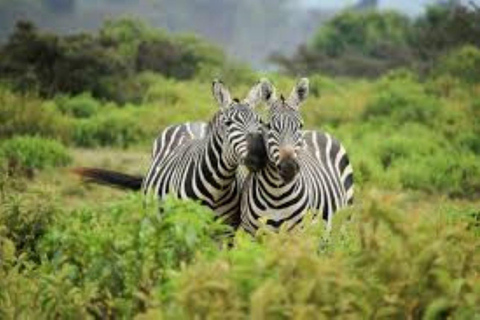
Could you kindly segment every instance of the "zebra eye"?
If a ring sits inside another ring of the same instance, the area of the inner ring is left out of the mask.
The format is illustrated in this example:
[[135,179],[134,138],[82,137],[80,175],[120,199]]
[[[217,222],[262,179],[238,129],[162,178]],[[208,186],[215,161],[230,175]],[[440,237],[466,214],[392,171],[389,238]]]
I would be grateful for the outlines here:
[[225,120],[224,124],[227,126],[231,126],[233,123],[233,121],[231,120],[227,120],[229,119]]

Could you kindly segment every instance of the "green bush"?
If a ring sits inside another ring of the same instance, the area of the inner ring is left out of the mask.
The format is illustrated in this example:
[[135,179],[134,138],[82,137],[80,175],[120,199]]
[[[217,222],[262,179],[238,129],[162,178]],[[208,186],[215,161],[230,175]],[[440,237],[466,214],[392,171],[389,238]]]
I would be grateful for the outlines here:
[[88,118],[93,116],[98,113],[101,106],[99,101],[92,97],[90,93],[84,93],[79,95],[71,97],[60,97],[55,100],[60,111],[65,114],[77,118]]
[[[467,147],[460,145],[457,140],[451,141],[445,138],[440,131],[430,128],[418,123],[393,124],[384,119],[385,123],[375,122],[350,125],[338,128],[338,135],[347,137],[344,141],[353,165],[356,183],[360,185],[366,185],[395,190],[419,190],[433,194],[445,194],[453,197],[474,198],[479,195],[479,189],[480,181],[478,173],[480,166],[478,159]],[[470,132],[467,127],[466,132]]]
[[449,152],[447,157],[443,152],[432,156],[424,157],[414,157],[408,162],[406,161],[398,168],[403,187],[423,190],[431,192],[440,192],[445,193],[453,197],[476,198],[480,195],[480,164],[477,158],[471,155],[454,152]]
[[379,83],[377,87],[377,93],[370,103],[366,106],[363,115],[364,119],[382,118],[384,120],[388,119],[399,124],[407,122],[416,122],[426,124],[432,124],[441,110],[441,102],[425,92],[425,88],[418,82],[408,77],[393,78],[393,80],[387,76],[384,80]]
[[56,138],[66,141],[69,139],[68,124],[54,108],[50,108],[45,102],[34,96],[23,96],[13,93],[4,87],[0,87],[0,138],[9,138],[15,135],[37,135],[45,137]]
[[321,28],[312,41],[312,47],[318,50],[324,51],[330,56],[338,56],[353,48],[366,54],[373,54],[382,46],[389,44],[398,48],[407,45],[408,35],[410,26],[407,18],[394,12],[381,12],[372,11],[360,12],[346,11],[333,18],[328,24]]
[[[388,318],[437,318],[441,316],[472,319],[480,313],[480,288],[476,276],[480,270],[480,259],[476,252],[480,243],[476,228],[475,212],[468,208],[439,203],[410,215],[411,200],[377,192],[362,193],[363,205],[336,214],[332,232],[326,239],[323,224],[306,221],[303,227],[294,231],[275,234],[263,229],[255,239],[241,231],[236,234],[232,246],[226,251],[224,241],[230,230],[214,220],[211,211],[200,205],[171,198],[166,199],[159,214],[157,206],[135,195],[104,207],[78,209],[71,212],[57,212],[32,246],[42,261],[38,263],[29,255],[16,255],[9,236],[5,237],[5,224],[0,219],[0,252],[5,259],[0,260],[0,314],[4,319],[15,315],[25,318],[117,317],[128,318],[139,316],[172,319],[197,317],[212,318],[333,318],[368,318],[381,316]],[[33,215],[36,211],[22,211],[22,217]]]
[[[322,25],[310,40],[300,45],[292,56],[273,55],[272,60],[291,75],[325,73],[334,76],[348,76],[360,78],[380,76],[400,67],[414,69],[418,74],[427,75],[437,72],[437,64],[445,61],[448,69],[460,77],[466,76],[466,81],[477,81],[478,75],[472,67],[469,71],[466,66],[479,68],[474,48],[480,48],[480,30],[477,23],[480,18],[480,8],[452,1],[447,4],[429,6],[424,15],[420,15],[413,19],[395,12],[372,10],[350,10],[341,12]],[[451,54],[463,46],[470,46],[471,49]],[[451,59],[442,59],[444,55],[451,56]],[[466,58],[468,62],[459,60],[455,58]]]
[[[42,253],[50,259],[42,261],[42,266],[35,274],[45,282],[39,289],[42,312],[50,316],[55,314],[61,317],[73,316],[77,312],[96,317],[105,317],[111,315],[131,317],[153,304],[157,288],[166,295],[171,294],[169,282],[173,272],[194,260],[200,250],[204,255],[212,255],[221,248],[222,240],[228,232],[228,228],[214,219],[211,211],[190,201],[180,201],[170,197],[164,201],[161,208],[162,214],[158,214],[158,206],[152,203],[146,206],[142,197],[136,196],[100,209],[84,209],[73,212],[55,224],[43,238],[39,247]],[[68,291],[74,289],[80,301]]]
[[[0,47],[0,78],[9,83],[15,89],[21,92],[38,92],[42,97],[51,98],[58,94],[79,95],[85,92],[90,92],[94,98],[110,99],[120,103],[139,101],[139,93],[135,93],[135,87],[142,85],[131,79],[143,72],[155,72],[169,78],[182,79],[205,78],[206,72],[210,73],[208,81],[215,76],[222,76],[239,81],[251,80],[253,73],[248,67],[228,60],[222,49],[194,35],[171,35],[148,26],[138,20],[120,19],[116,21],[108,21],[95,33],[85,33],[63,36],[41,32],[30,22],[18,22],[14,31],[5,44]],[[77,116],[84,117],[92,113],[74,108]]]
[[0,186],[0,243],[3,235],[6,246],[11,244],[10,253],[19,256],[23,255],[38,262],[41,254],[37,251],[36,247],[39,240],[57,217],[60,210],[54,196],[50,191],[39,188],[28,188],[27,185],[22,185],[23,192],[19,193],[14,187],[15,181],[4,176],[0,178],[5,180],[8,185]]
[[[264,234],[256,242],[241,234],[237,236],[234,249],[220,253],[219,258],[202,257],[186,268],[178,277],[173,288],[177,293],[166,312],[166,318],[212,317],[245,318],[310,318],[321,319],[344,318],[360,319],[373,317],[388,318],[419,318],[434,319],[440,317],[465,318],[475,317],[480,311],[478,306],[480,287],[474,276],[480,269],[480,259],[474,254],[480,241],[471,233],[466,231],[466,223],[458,219],[445,220],[451,214],[429,216],[426,212],[420,216],[410,215],[406,212],[400,212],[384,204],[389,199],[380,197],[376,200],[365,202],[363,208],[337,215],[335,223],[336,227],[327,243],[321,240],[318,225],[297,233]],[[349,216],[354,220],[347,222]]]
[[480,49],[473,46],[466,46],[450,52],[440,59],[436,69],[436,73],[442,75],[449,75],[471,84],[480,83]]
[[98,116],[87,119],[82,119],[75,122],[72,135],[73,144],[83,147],[116,146],[125,148],[144,139],[146,136],[144,125],[139,121],[138,117],[135,113],[135,109],[126,109],[113,111],[107,113],[99,114]]
[[480,132],[476,131],[478,132],[466,132],[458,139],[458,143],[462,146],[468,150],[469,150],[478,155],[480,155]]
[[37,137],[31,137],[26,136],[22,137],[17,137],[7,140],[0,144],[0,152],[11,168],[17,168],[22,171],[30,171],[36,169],[42,169],[52,167],[64,166],[70,163],[72,159],[67,150],[63,145],[56,141]]
[[1,53],[0,60],[0,76],[11,83],[13,87],[22,92],[37,91],[42,97],[53,97],[56,93],[78,94],[84,91],[89,91],[95,96],[105,96],[105,91],[102,82],[105,78],[112,77],[122,78],[126,71],[124,64],[115,52],[107,49],[94,35],[88,34],[71,35],[62,37],[52,34],[38,32],[35,26],[29,22],[19,21],[14,31],[5,45],[0,48]]

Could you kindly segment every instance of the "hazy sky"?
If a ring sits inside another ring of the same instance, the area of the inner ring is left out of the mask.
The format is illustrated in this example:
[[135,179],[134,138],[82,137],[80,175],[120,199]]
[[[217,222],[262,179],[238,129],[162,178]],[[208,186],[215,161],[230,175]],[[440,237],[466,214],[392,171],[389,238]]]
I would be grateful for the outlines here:
[[[400,10],[412,15],[416,15],[422,13],[426,5],[435,3],[439,0],[400,0],[402,1],[394,0],[379,0],[380,7],[384,9],[395,9]],[[346,6],[352,5],[358,2],[358,0],[300,0],[305,4],[311,7],[320,7],[325,8],[338,9],[342,8]],[[474,0],[473,2],[480,5],[480,0]],[[469,0],[463,0],[462,3],[469,3]]]

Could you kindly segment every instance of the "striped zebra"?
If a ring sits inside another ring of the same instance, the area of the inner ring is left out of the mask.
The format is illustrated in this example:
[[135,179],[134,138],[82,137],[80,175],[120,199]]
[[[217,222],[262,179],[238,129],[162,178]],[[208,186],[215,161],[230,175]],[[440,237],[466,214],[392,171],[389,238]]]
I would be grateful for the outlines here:
[[[240,191],[244,176],[238,168],[242,163],[253,170],[263,167],[266,163],[266,155],[261,132],[261,119],[254,111],[255,106],[263,99],[265,81],[258,82],[249,92],[245,100],[232,99],[229,91],[219,80],[212,83],[212,92],[220,108],[208,124],[200,123],[188,123],[167,127],[155,141],[152,153],[152,162],[145,177],[141,179],[141,188],[145,194],[163,198],[168,194],[173,194],[182,199],[194,199],[211,208],[217,216],[234,226],[239,225],[239,211]],[[75,172],[96,182],[125,186],[130,176],[101,169],[81,168]],[[137,177],[132,177],[135,188],[139,187]]]
[[253,234],[263,222],[269,227],[275,230],[285,225],[288,230],[301,222],[307,211],[312,211],[315,219],[320,212],[327,223],[327,228],[330,229],[334,212],[352,203],[353,199],[353,175],[352,168],[345,150],[338,140],[326,133],[314,131],[303,131],[303,123],[299,108],[308,96],[309,86],[308,79],[303,78],[297,84],[288,99],[281,98],[277,99],[273,93],[267,103],[269,107],[269,120],[264,132],[266,147],[269,160],[265,168],[249,174],[244,185],[241,202],[241,227]]

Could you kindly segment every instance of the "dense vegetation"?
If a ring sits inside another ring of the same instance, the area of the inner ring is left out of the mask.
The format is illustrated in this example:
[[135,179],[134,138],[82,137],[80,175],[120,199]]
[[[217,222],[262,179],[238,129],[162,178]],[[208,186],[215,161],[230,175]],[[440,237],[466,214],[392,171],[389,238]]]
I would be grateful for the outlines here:
[[[29,73],[20,67],[0,88],[0,318],[134,318],[144,319],[213,318],[293,318],[312,319],[349,318],[474,319],[480,316],[480,109],[479,48],[468,41],[434,59],[429,73],[400,68],[373,79],[335,78],[318,74],[311,75],[311,95],[302,109],[306,127],[330,132],[343,141],[355,169],[356,205],[337,214],[331,234],[324,234],[322,225],[306,222],[303,230],[273,234],[264,229],[255,237],[231,230],[213,219],[210,211],[196,203],[170,198],[160,204],[146,202],[141,196],[79,182],[69,171],[69,166],[96,166],[142,175],[149,160],[150,145],[159,130],[168,124],[192,120],[206,120],[216,110],[207,79],[213,75],[196,68],[188,78],[160,54],[166,47],[150,41],[142,50],[140,37],[119,36],[122,41],[103,42],[116,36],[104,30],[133,30],[140,25],[124,20],[110,23],[96,35],[62,37],[40,33],[27,24],[19,25],[17,32],[28,30],[40,47],[51,42],[63,64],[74,56],[82,59],[91,53],[76,42],[80,37],[110,57],[104,63],[118,62],[134,75],[129,80],[136,98],[117,98],[128,92],[117,78],[92,78],[92,83],[105,81],[108,95],[99,95],[79,85],[79,91],[42,90],[45,64],[36,58],[28,61]],[[25,58],[33,42],[17,42],[14,35],[3,49],[10,62]],[[258,76],[247,70],[246,75],[233,73],[228,81],[235,95],[242,96]],[[194,52],[207,64],[224,55],[219,51],[201,51],[196,45],[210,48],[206,43],[188,42],[179,45],[178,60],[192,43]],[[286,75],[268,74],[280,91],[287,92],[296,80]],[[19,90],[16,80],[30,75],[37,85]],[[144,49],[145,69],[138,70],[135,57]],[[222,64],[210,64],[213,69],[234,71]],[[165,34],[160,38],[177,43],[174,37]],[[389,34],[388,39],[400,46],[402,42]],[[78,76],[90,78],[88,68]],[[172,67],[172,74],[164,72],[163,66]],[[11,55],[6,48],[21,50]],[[340,36],[338,47],[346,42]],[[101,53],[90,58],[103,59]]]
[[271,58],[284,69],[293,75],[320,72],[332,75],[342,75],[360,77],[376,77],[389,71],[401,67],[410,68],[423,75],[431,73],[439,63],[439,59],[446,54],[467,45],[480,47],[480,9],[473,4],[469,6],[457,5],[432,6],[428,9],[425,15],[413,19],[396,12],[365,11],[361,13],[350,11],[346,11],[333,18],[317,31],[316,35],[307,44],[300,46],[295,54],[290,57],[276,55]]
[[183,80],[214,75],[228,78],[228,74],[235,75],[239,79],[252,77],[246,68],[236,63],[229,62],[221,49],[193,36],[172,36],[152,28],[139,21],[125,19],[116,21],[107,21],[95,35],[86,33],[63,36],[41,32],[30,22],[20,21],[4,46],[0,47],[0,78],[7,82],[15,91],[26,92],[35,90],[43,97],[51,98],[58,94],[78,94],[89,91],[94,97],[121,102],[137,102],[145,95],[138,74],[149,71],[156,72],[170,78]]
[[153,26],[173,32],[194,32],[215,42],[223,47],[230,55],[256,65],[264,66],[269,53],[276,50],[289,53],[300,43],[308,38],[319,24],[333,14],[328,10],[314,10],[295,0],[260,1],[256,0],[229,1],[221,0],[150,0],[146,1],[124,0],[0,0],[0,42],[4,41],[11,33],[18,17],[34,21],[38,26],[63,35],[78,30],[88,30],[92,31],[101,26],[105,17],[116,19],[126,16],[134,17],[148,22]]

